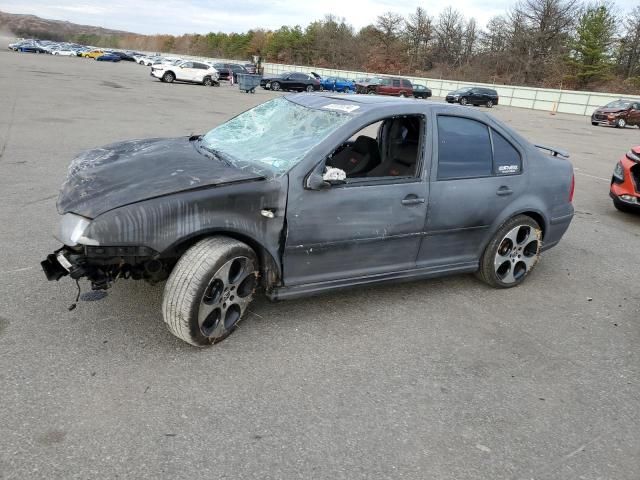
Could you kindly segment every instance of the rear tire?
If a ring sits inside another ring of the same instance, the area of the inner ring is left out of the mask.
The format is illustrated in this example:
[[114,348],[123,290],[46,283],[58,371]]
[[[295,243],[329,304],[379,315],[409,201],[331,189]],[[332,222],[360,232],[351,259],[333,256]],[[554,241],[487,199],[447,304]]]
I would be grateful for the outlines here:
[[162,307],[163,318],[170,332],[177,337],[194,346],[206,346],[220,342],[234,331],[252,299],[257,285],[258,269],[258,260],[254,251],[244,243],[223,236],[205,238],[197,243],[184,253],[175,266],[165,286]]
[[493,107],[493,103],[492,100],[488,100],[486,103],[486,107],[488,108],[492,108]]
[[533,269],[539,260],[542,241],[542,232],[537,222],[525,215],[518,215],[504,222],[487,246],[480,260],[480,268],[476,275],[481,280],[495,288],[509,288],[519,285]]
[[314,89],[312,85],[308,85],[306,88],[306,91],[309,92],[313,92],[314,90]]
[[172,83],[175,79],[175,75],[171,72],[166,72],[162,77],[162,81],[168,83]]

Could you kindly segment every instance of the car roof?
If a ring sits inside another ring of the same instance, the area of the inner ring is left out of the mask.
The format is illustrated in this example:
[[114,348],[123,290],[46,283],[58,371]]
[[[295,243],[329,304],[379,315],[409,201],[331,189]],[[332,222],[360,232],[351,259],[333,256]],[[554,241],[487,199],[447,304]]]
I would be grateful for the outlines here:
[[[328,92],[326,93],[308,93],[290,94],[285,97],[298,104],[311,108],[323,108],[329,105],[357,105],[360,112],[378,110],[383,110],[391,106],[406,106],[410,104],[415,104],[413,99],[405,99],[397,97],[374,95],[357,95],[345,96]],[[452,106],[440,103],[436,104],[429,104],[421,101],[420,105],[427,109],[436,106],[443,108],[458,109],[465,109],[462,111],[468,111],[467,107]]]

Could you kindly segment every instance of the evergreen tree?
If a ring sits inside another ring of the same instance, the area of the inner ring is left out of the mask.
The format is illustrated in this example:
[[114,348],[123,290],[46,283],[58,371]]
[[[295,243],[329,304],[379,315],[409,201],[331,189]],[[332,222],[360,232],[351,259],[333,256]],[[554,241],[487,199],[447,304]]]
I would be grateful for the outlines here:
[[588,5],[580,16],[574,37],[570,44],[571,48],[569,63],[573,68],[579,86],[584,87],[591,82],[608,78],[613,66],[613,54],[612,50],[616,29],[616,20],[610,8],[607,4]]

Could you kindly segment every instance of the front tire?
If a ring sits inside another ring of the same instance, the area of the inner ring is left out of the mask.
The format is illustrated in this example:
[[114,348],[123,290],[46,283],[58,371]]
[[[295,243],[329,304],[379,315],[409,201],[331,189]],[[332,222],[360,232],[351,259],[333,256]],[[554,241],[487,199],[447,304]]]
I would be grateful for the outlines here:
[[272,82],[271,85],[271,90],[274,91],[280,91],[281,89],[280,83],[278,82]]
[[598,122],[591,122],[592,126],[598,126]]
[[172,83],[175,79],[175,75],[171,72],[166,72],[162,77],[162,81],[168,83]]
[[211,86],[213,85],[213,81],[211,77],[205,77],[203,80],[203,85],[206,86]]
[[461,98],[459,102],[461,106],[462,105],[467,105],[468,102],[466,98],[464,97],[462,98]]
[[542,231],[537,222],[525,215],[517,215],[506,222],[501,226],[487,246],[480,260],[480,268],[477,275],[482,281],[495,288],[510,288],[519,285],[533,269],[539,260],[542,241]]
[[227,237],[210,237],[198,242],[183,254],[174,268],[165,286],[162,308],[164,320],[170,332],[177,337],[194,346],[206,346],[220,342],[234,331],[252,299],[257,285],[258,269],[258,260],[254,251],[244,243]]
[[621,118],[619,118],[616,122],[615,126],[618,128],[625,128],[626,124],[626,123],[625,119]]

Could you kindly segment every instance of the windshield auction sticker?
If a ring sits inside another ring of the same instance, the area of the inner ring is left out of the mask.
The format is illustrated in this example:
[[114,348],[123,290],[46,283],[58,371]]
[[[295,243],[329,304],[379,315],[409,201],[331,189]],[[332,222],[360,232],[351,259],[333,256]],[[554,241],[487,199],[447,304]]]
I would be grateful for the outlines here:
[[341,111],[348,113],[352,113],[354,111],[360,108],[360,107],[356,105],[342,104],[329,104],[322,107],[324,109],[332,110]]

